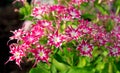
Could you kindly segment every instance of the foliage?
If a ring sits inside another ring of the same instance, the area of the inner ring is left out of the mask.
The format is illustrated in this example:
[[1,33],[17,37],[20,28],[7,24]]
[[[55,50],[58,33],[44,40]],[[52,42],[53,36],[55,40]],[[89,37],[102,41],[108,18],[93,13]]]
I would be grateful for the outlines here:
[[120,61],[120,31],[119,33],[120,27],[120,5],[119,0],[112,1],[110,0],[105,0],[107,1],[101,0],[53,0],[56,2],[54,3],[47,3],[41,4],[43,3],[36,2],[29,4],[25,1],[21,2],[23,3],[23,7],[21,7],[19,11],[22,16],[22,19],[27,21],[22,28],[19,29],[12,32],[13,34],[14,35],[10,37],[10,41],[11,40],[15,39],[19,41],[17,43],[13,43],[9,46],[10,48],[10,53],[14,55],[12,56],[11,56],[7,62],[15,60],[17,65],[20,67],[20,63],[21,63],[23,57],[27,57],[30,61],[32,57],[32,59],[36,66],[36,67],[31,69],[28,73],[120,73],[120,67],[119,69]]

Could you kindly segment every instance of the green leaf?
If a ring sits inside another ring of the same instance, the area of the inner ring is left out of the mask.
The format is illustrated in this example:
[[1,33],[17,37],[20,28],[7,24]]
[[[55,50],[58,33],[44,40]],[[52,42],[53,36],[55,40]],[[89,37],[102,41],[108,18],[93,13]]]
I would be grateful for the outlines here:
[[89,4],[90,3],[85,2],[80,5],[80,9],[82,9],[82,10],[86,8]]
[[72,68],[67,72],[65,73],[95,73],[92,71],[88,70],[85,68],[78,68],[74,67],[76,68]]
[[116,62],[114,62],[115,65],[120,72],[120,61]]
[[87,13],[80,16],[84,19],[94,19],[95,17],[95,15]]
[[82,68],[86,66],[86,61],[85,57],[79,57],[79,61],[77,67],[78,67]]
[[25,6],[20,8],[19,11],[19,12],[22,17],[20,18],[25,18],[23,19],[28,18],[29,18],[29,16],[31,13],[31,6],[27,3],[25,3]]
[[43,45],[44,44],[46,44],[48,39],[46,37],[42,37],[41,39],[40,37],[39,43]]
[[66,70],[68,67],[66,64],[59,62],[55,59],[54,58],[52,64],[54,64],[54,66],[55,66],[57,70],[62,72]]
[[54,57],[58,62],[63,63],[67,65],[70,65],[68,63],[64,61],[62,57],[58,54],[55,54]]
[[53,65],[55,64],[51,64],[51,73],[57,73],[57,70],[55,66]]
[[41,68],[35,67],[37,68],[33,68],[28,72],[31,73],[51,73],[49,71]]
[[57,4],[58,4],[58,0],[54,0],[54,3]]
[[95,6],[102,14],[107,15],[108,13],[108,11],[109,10],[105,9],[105,7],[104,7],[99,4],[95,4]]
[[109,32],[113,29],[114,25],[114,24],[110,19],[107,23],[106,28],[107,31]]

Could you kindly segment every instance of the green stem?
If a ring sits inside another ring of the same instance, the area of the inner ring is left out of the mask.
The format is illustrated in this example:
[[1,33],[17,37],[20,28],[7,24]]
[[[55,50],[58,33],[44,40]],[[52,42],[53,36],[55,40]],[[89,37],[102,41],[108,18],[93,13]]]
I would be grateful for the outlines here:
[[112,63],[110,61],[108,68],[108,73],[112,73]]
[[120,10],[120,7],[118,5],[116,12],[116,14],[117,16]]

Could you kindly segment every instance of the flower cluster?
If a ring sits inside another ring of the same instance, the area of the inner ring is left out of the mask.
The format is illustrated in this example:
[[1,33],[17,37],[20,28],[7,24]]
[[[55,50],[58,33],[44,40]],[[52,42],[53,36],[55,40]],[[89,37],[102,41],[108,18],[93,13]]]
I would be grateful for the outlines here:
[[[49,55],[53,55],[56,54],[55,49],[65,49],[63,48],[70,49],[67,51],[71,52],[71,50],[75,50],[75,53],[79,54],[79,56],[83,56],[92,57],[94,49],[96,46],[100,48],[100,47],[104,47],[108,52],[107,56],[116,56],[114,57],[120,56],[120,34],[119,29],[120,31],[120,24],[119,26],[120,21],[120,17],[119,16],[115,16],[114,13],[111,15],[109,15],[97,14],[97,10],[95,14],[96,16],[94,20],[91,18],[90,20],[83,17],[85,11],[84,10],[82,11],[79,7],[82,3],[89,2],[91,3],[94,2],[94,0],[92,0],[92,2],[89,1],[91,0],[71,0],[66,4],[68,5],[60,4],[51,5],[47,4],[44,4],[33,6],[30,16],[30,17],[34,18],[29,22],[31,23],[26,24],[20,29],[13,31],[12,30],[13,36],[10,37],[10,41],[11,40],[15,39],[18,40],[16,44],[12,44],[9,46],[11,51],[10,52],[12,55],[7,62],[15,60],[17,65],[21,66],[20,65],[21,60],[22,62],[22,58],[28,56],[28,53],[31,53],[35,59],[35,60],[37,63],[41,61],[43,62],[47,62],[48,63],[51,56]],[[107,24],[112,24],[111,27],[106,27],[109,25]],[[68,45],[68,44],[72,44],[73,45]],[[105,22],[106,20],[106,24]]]

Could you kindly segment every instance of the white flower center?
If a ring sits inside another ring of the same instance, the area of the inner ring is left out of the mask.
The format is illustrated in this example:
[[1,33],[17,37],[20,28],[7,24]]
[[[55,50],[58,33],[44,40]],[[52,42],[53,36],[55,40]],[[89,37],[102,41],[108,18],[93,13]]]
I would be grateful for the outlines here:
[[60,42],[60,38],[58,37],[54,37],[54,42],[56,43]]
[[89,31],[87,29],[83,29],[83,32],[86,33]]
[[33,37],[30,37],[27,39],[31,42],[34,40]]
[[73,18],[76,16],[76,13],[72,11],[72,12],[69,13],[71,14]]
[[83,51],[87,52],[89,49],[87,45],[84,45],[82,48]]
[[43,51],[40,51],[39,54],[40,57],[44,57],[45,55]]
[[118,49],[117,48],[113,48],[112,51],[115,55],[118,51]]
[[73,31],[70,33],[72,37],[76,36],[78,34],[74,31]]
[[44,26],[48,26],[50,24],[46,22],[45,21]]
[[38,14],[42,14],[42,10],[38,10]]
[[20,53],[18,52],[17,51],[14,55],[16,59],[20,57]]

